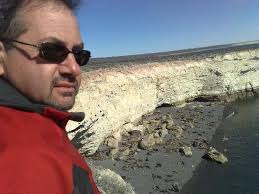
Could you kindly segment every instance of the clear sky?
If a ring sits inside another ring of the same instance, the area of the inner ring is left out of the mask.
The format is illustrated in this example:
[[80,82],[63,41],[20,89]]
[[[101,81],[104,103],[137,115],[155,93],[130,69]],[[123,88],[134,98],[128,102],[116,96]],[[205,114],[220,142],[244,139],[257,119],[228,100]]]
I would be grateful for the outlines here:
[[82,0],[82,4],[77,14],[80,25],[82,36],[85,43],[85,47],[92,52],[92,57],[100,57],[117,56],[146,53],[177,50],[182,49],[245,41],[259,40],[259,0]]

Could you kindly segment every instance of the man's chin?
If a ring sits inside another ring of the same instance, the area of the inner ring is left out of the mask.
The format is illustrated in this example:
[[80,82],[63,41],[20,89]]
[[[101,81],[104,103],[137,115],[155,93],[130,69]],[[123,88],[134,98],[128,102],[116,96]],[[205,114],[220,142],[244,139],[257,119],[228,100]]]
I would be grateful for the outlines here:
[[66,111],[67,111],[73,108],[75,102],[75,98],[71,97],[70,96],[70,100],[69,97],[65,97],[65,99],[59,100],[54,100],[47,104],[59,110]]

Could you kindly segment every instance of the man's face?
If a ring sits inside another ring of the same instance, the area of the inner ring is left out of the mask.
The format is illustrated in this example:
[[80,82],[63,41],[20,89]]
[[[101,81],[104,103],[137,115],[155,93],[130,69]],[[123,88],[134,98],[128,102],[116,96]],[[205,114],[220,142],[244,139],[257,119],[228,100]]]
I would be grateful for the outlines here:
[[[70,53],[64,61],[60,63],[55,63],[47,61],[39,57],[39,53],[37,49],[29,46],[14,43],[15,47],[6,53],[4,59],[4,68],[2,76],[8,80],[21,92],[31,100],[40,103],[50,105],[62,110],[68,110],[72,108],[81,82],[80,69],[79,65],[76,62],[74,56]],[[17,40],[33,44],[38,44],[44,42],[61,42],[70,50],[82,43],[78,26],[75,17],[71,12],[72,11],[63,8],[57,9],[59,8],[53,9],[49,4],[41,8],[29,11],[23,14],[24,20],[27,25],[28,31],[21,35]]]

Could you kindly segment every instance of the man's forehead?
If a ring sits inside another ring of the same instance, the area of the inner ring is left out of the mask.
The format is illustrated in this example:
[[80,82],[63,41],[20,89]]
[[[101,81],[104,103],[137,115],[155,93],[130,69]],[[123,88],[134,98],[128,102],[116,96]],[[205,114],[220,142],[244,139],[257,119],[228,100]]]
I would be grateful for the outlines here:
[[82,48],[83,46],[80,33],[79,28],[76,17],[72,14],[70,10],[66,9],[57,10],[53,12],[52,8],[47,6],[43,6],[40,10],[33,10],[32,12],[25,14],[25,17],[24,17],[27,28],[27,35],[31,37],[34,42],[39,44],[43,42],[55,42],[66,45],[68,47],[72,47],[76,46]]
[[67,46],[72,44],[72,48],[73,47],[83,48],[84,47],[84,43],[80,41],[81,42],[77,42],[71,43],[67,42],[67,40],[65,40],[61,37],[49,36],[42,38],[38,41],[38,43],[49,42],[54,42],[59,44],[63,44],[63,45]]

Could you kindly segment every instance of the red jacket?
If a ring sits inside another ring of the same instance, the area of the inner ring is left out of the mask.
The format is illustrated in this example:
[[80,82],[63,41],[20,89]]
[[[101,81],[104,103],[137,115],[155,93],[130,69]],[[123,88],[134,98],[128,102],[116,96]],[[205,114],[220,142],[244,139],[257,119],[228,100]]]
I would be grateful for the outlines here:
[[4,79],[0,78],[0,193],[3,194],[100,194],[92,177],[92,173],[88,166],[68,138],[65,129],[66,123],[70,120],[75,120],[80,121],[84,118],[84,114],[63,112],[53,108],[31,102],[22,95]]

